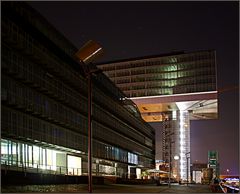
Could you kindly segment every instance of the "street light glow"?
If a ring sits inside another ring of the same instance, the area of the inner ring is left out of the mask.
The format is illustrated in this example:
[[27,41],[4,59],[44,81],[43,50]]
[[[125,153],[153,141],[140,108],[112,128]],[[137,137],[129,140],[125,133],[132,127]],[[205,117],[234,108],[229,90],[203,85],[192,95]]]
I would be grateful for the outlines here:
[[179,160],[180,157],[177,155],[175,155],[174,158],[174,160]]

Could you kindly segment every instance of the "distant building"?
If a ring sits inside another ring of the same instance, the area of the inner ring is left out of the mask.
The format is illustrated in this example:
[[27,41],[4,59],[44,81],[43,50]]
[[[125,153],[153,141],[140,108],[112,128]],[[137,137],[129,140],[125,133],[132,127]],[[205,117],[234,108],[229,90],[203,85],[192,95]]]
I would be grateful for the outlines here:
[[[125,93],[127,97],[134,101],[137,105],[141,113],[143,119],[148,122],[162,122],[163,126],[162,135],[162,141],[161,145],[162,149],[162,160],[167,163],[172,163],[172,176],[176,176],[183,180],[190,179],[190,162],[188,162],[190,155],[190,120],[195,119],[216,119],[218,116],[218,112],[216,64],[216,52],[213,50],[204,50],[206,51],[186,52],[177,52],[165,54],[113,61],[104,63],[98,65],[111,80]],[[179,155],[181,160],[175,161],[173,158],[174,155]],[[188,169],[188,177],[186,169]]]
[[[78,50],[37,12],[26,3],[22,2],[1,2],[1,44],[1,85],[1,163],[2,169],[27,171],[69,175],[87,175],[87,154],[87,83],[79,63],[72,58]],[[102,73],[93,78],[93,118],[92,122],[93,130],[93,175],[129,177],[130,173],[140,176],[142,170],[154,168],[155,164],[155,130],[142,119],[135,104],[129,100],[121,100],[127,97]]]
[[217,151],[208,151],[208,167],[213,169],[213,177],[218,177],[219,179],[220,173],[219,163],[219,159],[218,152]]
[[202,183],[203,174],[202,170],[207,168],[207,163],[205,163],[193,162],[190,168],[191,169],[191,173],[192,181],[196,183]]

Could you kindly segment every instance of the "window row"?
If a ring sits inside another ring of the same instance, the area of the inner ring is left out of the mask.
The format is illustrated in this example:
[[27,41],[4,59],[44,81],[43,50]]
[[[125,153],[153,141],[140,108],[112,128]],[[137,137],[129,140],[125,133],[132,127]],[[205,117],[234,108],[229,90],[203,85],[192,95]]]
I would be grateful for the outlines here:
[[121,79],[117,79],[113,82],[116,84],[121,84],[130,83],[131,82],[131,78],[119,78]]
[[[49,92],[47,94],[51,94],[59,99],[69,103],[73,106],[79,109],[81,109],[81,107],[78,99],[83,98],[77,92],[69,87],[61,81],[57,79],[52,75],[46,72],[38,66],[26,60],[22,57],[20,55],[16,55],[16,54],[6,47],[3,47],[2,52],[3,50],[3,54],[2,67],[8,68],[8,70],[12,75],[13,73],[16,78],[20,78],[24,80],[24,82],[31,83],[32,83],[31,86],[40,88],[40,90]],[[80,91],[81,87],[79,87]]]
[[148,148],[142,144],[139,143],[130,138],[120,134],[98,123],[94,122],[93,123],[93,134],[95,134],[97,138],[103,139],[109,143],[117,146],[122,147],[135,152],[141,153],[143,156],[148,157],[154,157],[152,154],[152,149],[150,148]]
[[[144,67],[146,66],[146,62],[138,61],[137,62],[133,62],[121,63],[115,64],[115,70],[127,69],[134,68]],[[111,69],[109,67],[111,66],[108,66],[107,69],[107,70]],[[106,69],[106,66],[105,67]]]
[[206,84],[202,83],[204,84],[192,85],[188,85],[190,84],[184,85],[176,86],[172,88],[151,88],[135,90],[126,90],[125,93],[130,97],[138,97],[145,96],[166,95],[177,94],[184,93],[203,92],[208,91],[212,91],[216,90],[216,84],[214,83],[208,83]]
[[214,91],[216,90],[216,84],[214,83],[201,83],[203,84],[191,85],[185,85],[177,86],[173,88],[173,92],[174,94],[187,93],[199,92]]
[[[181,71],[167,72],[161,72],[158,68],[154,69],[148,69],[146,70],[146,74],[157,74],[159,80],[160,79],[175,79],[181,77],[191,76],[204,75],[213,75],[215,74],[215,70],[214,67],[201,67],[203,68],[198,68],[186,70]],[[151,76],[149,75],[148,77],[151,77],[152,75]]]
[[[70,174],[71,175],[82,175],[82,173],[87,173],[86,163],[83,156],[76,155],[77,150],[61,147],[61,151],[56,149],[51,148],[51,149],[37,145],[33,145],[29,143],[25,143],[12,140],[1,139],[1,164],[18,167],[31,168],[31,170],[35,169],[39,172],[43,172],[42,169],[46,173]],[[106,154],[106,158],[104,155],[99,158],[103,159],[108,158],[107,154],[115,155],[117,159],[112,159],[112,160],[125,162],[126,163],[138,164],[138,157],[134,154],[115,147],[103,144],[94,144],[94,148],[99,148],[96,150],[102,150]],[[98,171],[98,175],[103,174],[109,174],[109,168],[114,168],[113,171],[114,173],[116,170],[115,162],[97,159],[93,158],[93,171],[94,173]],[[96,168],[98,163],[99,169]],[[105,171],[104,168],[108,168]],[[120,166],[117,167],[120,168]]]
[[82,162],[81,157],[73,156],[74,155],[69,155],[65,152],[57,150],[25,143],[3,139],[1,139],[1,152],[3,157],[1,159],[1,163],[9,165],[10,167],[13,166],[18,170],[16,166],[21,168],[24,167],[27,172],[29,167],[31,172],[35,169],[35,172],[43,173],[58,174],[82,175],[82,171],[87,171],[87,169],[83,169],[81,163]]
[[[63,128],[35,118],[3,107],[2,112],[4,115],[2,118],[2,131],[3,135],[7,133],[7,134],[17,138],[21,137],[30,140],[44,142],[75,149],[87,153],[87,140],[86,136],[81,136],[81,135]],[[108,159],[113,160],[117,160],[123,162],[128,162],[128,152],[116,147],[93,140],[93,156],[96,157]],[[129,147],[126,148],[129,149]]]
[[109,78],[104,74],[98,74],[98,76],[94,77],[93,83],[97,90],[96,99],[97,100],[99,95],[105,94],[106,95],[112,99],[115,100],[117,100],[123,96],[125,96],[124,95],[121,90],[119,90],[113,82],[109,80]]
[[[16,10],[20,17],[22,17],[32,25],[35,27],[42,33],[57,45],[60,47],[58,48],[62,48],[64,52],[70,56],[74,56],[73,55],[76,51],[76,49],[71,45],[60,35],[50,26],[42,21],[43,20],[35,19],[35,18],[34,14],[32,14],[27,10],[29,9],[25,9],[20,6],[15,6],[18,7],[17,10]],[[12,23],[7,19],[5,17],[2,21],[2,28],[4,28],[3,32],[10,33],[10,32],[18,34],[23,34],[21,30],[17,28],[12,28]]]
[[[129,112],[125,107],[121,105],[122,103],[123,102],[117,103],[107,96],[103,94],[97,96],[97,99],[99,106],[103,107],[117,117],[121,120],[122,120],[129,125],[134,128],[138,129],[139,132],[144,134],[150,137],[151,137],[155,134],[152,134],[152,128],[145,124],[145,122],[137,118],[131,114],[129,114]],[[112,111],[109,111],[110,110]],[[129,116],[126,116],[127,115]]]
[[[144,73],[144,69],[150,72],[154,71],[161,72],[165,72],[181,70],[201,68],[204,67],[215,66],[214,59],[215,61],[214,55],[210,56],[212,57],[196,58],[187,58],[190,60],[183,61],[173,60],[175,61],[172,65],[171,63],[173,62],[168,62],[162,63],[160,58],[158,62],[158,60],[154,60],[150,59],[150,60],[146,62],[138,61],[140,62],[130,63],[126,64],[124,63],[117,65],[114,69],[114,64],[105,65],[103,66],[99,66],[103,71],[108,72],[110,77],[115,76],[126,76],[131,72],[132,76],[134,74],[140,74]],[[169,61],[173,61],[171,58]]]
[[146,167],[154,169],[152,168],[155,168],[155,159],[145,158],[147,157],[138,156],[139,164],[140,165],[146,166]]
[[[2,96],[2,100],[6,102],[7,104],[12,105],[16,105],[17,107],[25,109],[25,110],[34,114],[38,114],[42,117],[44,117],[50,120],[53,120],[63,124],[68,125],[74,128],[85,128],[86,122],[86,118],[77,112],[55,101],[48,97],[22,85],[10,79],[3,75],[2,89],[4,96]],[[79,99],[78,102],[80,105],[79,109],[85,112],[87,111],[87,103],[83,99]]]
[[195,61],[184,62],[186,63],[180,63],[176,64],[177,68],[177,70],[183,70],[194,69],[208,67],[214,67],[215,65],[215,59],[213,58],[209,59],[206,59],[197,61],[193,60]]
[[161,58],[164,60],[161,60],[163,64],[164,63],[177,63],[182,62],[195,61],[199,61],[206,60],[214,58],[215,54],[214,55],[214,51],[201,51],[203,52],[187,53],[181,54],[173,56]]
[[115,131],[119,132],[125,136],[136,140],[144,144],[144,135],[139,133],[137,129],[134,129],[128,125],[125,124],[115,117],[113,117],[107,113],[102,111],[97,107],[93,109],[93,115],[97,115],[97,117],[101,122],[107,124],[105,125],[111,126],[114,130]]
[[100,158],[115,161],[113,160],[118,161],[126,163],[128,162],[128,153],[127,151],[108,144],[100,143],[94,141],[93,146],[93,150],[94,156]]
[[[39,64],[43,67],[46,67],[56,74],[57,74],[80,89],[84,86],[86,87],[86,83],[84,84],[78,73],[74,71],[73,70],[70,66],[63,61],[61,60],[51,52],[37,40],[35,39],[29,34],[24,31],[17,25],[11,21],[7,20],[12,27],[8,30],[13,29],[9,32],[5,33],[7,37],[5,40],[9,46],[8,42],[9,43],[15,47],[21,48],[21,51],[33,59]],[[8,67],[11,63],[8,59],[13,59],[6,57],[5,57],[6,61],[5,66]],[[23,35],[20,35],[22,34],[17,32],[23,31]],[[8,56],[5,52],[4,54],[6,56]],[[19,60],[19,63],[21,63],[21,60]],[[21,65],[18,66],[21,67]],[[44,78],[41,79],[44,80]]]
[[207,83],[211,84],[215,84],[216,82],[216,77],[214,76],[209,76],[205,75],[207,76],[199,76],[189,77],[185,78],[168,80],[162,81],[155,80],[142,82],[133,83],[129,83],[120,85],[119,83],[118,87],[122,90],[124,91],[131,90],[138,90],[150,88],[155,88],[172,87],[176,87],[182,85],[195,85],[196,87],[200,84],[207,84]]
[[[186,77],[201,76],[214,76],[216,72],[215,71],[214,67],[206,67],[204,68],[194,69],[186,71],[178,71],[162,73],[158,72],[158,69],[147,69],[145,74],[141,76],[135,77],[131,77],[129,74],[129,77],[121,78],[116,79],[115,83],[118,84],[122,84],[132,82],[140,82],[156,80],[175,79]],[[139,75],[138,73],[137,75]]]
[[171,88],[146,88],[148,89],[137,90],[133,91],[135,90],[131,90],[130,93],[131,97],[139,97],[147,95],[148,96],[163,95],[169,95],[173,94],[173,89]]
[[177,57],[177,62],[195,61],[199,61],[204,60],[211,59],[215,57],[214,51],[204,51],[202,52],[190,53],[182,55],[179,55],[179,57]]
[[[103,94],[101,95],[97,95],[96,93],[96,101],[98,101],[98,106],[100,107],[104,107],[105,111],[103,112],[107,112],[111,114],[113,118],[117,118],[116,117],[121,121],[127,125],[133,127],[131,128],[135,128],[139,129],[140,132],[145,132],[143,133],[151,136],[150,132],[152,128],[147,127],[142,120],[140,120],[134,115],[128,109],[122,105],[124,102],[125,101],[120,98],[118,99],[118,103],[117,103],[107,96]],[[99,114],[97,113],[94,115],[100,115],[103,113]]]
[[87,146],[87,139],[83,136],[60,126],[44,121],[28,115],[2,106],[2,116],[1,120],[2,136],[8,135],[17,138],[21,137],[27,139],[32,140],[36,140],[53,144],[59,145],[66,146],[82,150],[82,151],[86,152]]

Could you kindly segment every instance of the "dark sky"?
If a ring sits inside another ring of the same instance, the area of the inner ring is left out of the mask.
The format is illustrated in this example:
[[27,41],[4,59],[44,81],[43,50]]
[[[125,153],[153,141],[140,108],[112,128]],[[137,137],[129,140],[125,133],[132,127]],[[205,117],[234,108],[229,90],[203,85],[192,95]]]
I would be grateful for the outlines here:
[[[138,1],[129,2],[125,1],[120,2],[108,1],[103,2],[99,1],[81,2],[82,1],[64,2],[48,2],[28,2],[35,8],[68,39],[78,48],[90,39],[97,41],[102,45],[105,51],[105,55],[99,62],[130,58],[165,53],[178,50],[192,51],[210,49],[215,49],[217,54],[218,88],[225,89],[239,85],[239,3],[236,1],[189,2],[191,1],[179,2],[168,2],[154,1],[150,2]],[[197,161],[207,162],[207,150],[215,150],[219,151],[221,174],[226,173],[226,169],[229,169],[231,174],[239,174],[239,89],[235,90],[229,90],[219,94],[219,119],[207,121],[191,121],[191,153],[192,161],[199,160]],[[154,123],[155,128],[159,130],[159,124]]]

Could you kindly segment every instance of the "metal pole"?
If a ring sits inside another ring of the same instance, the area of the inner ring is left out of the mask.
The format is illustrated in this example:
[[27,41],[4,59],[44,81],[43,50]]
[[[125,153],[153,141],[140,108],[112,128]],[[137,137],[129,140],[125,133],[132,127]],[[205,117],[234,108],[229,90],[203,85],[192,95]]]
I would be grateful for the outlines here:
[[172,142],[171,141],[171,137],[170,140],[170,145],[169,149],[170,147],[169,156],[169,184],[168,185],[170,189],[171,186],[171,146]]
[[180,177],[179,173],[180,175],[179,170],[179,159],[176,161],[177,163],[176,167],[177,165],[177,178],[178,184],[180,180],[179,175]]
[[91,153],[92,149],[92,88],[91,73],[89,73],[87,79],[88,77],[88,192],[91,193],[92,193],[92,157]]
[[185,154],[186,158],[187,162],[186,160],[187,164],[187,168],[186,166],[187,170],[186,168],[187,172],[187,187],[188,185],[188,181],[189,183],[188,179],[189,169],[189,164],[188,159],[190,159],[190,156],[187,155],[191,153],[192,152],[188,152],[186,153]]
[[172,142],[171,135],[172,135],[175,133],[173,132],[165,136],[165,138],[169,136],[169,144],[170,142],[169,150],[170,148],[169,155],[169,179],[168,186],[171,187],[170,184],[171,170],[171,146]]
[[188,185],[188,156],[186,154],[187,164],[187,187]]

